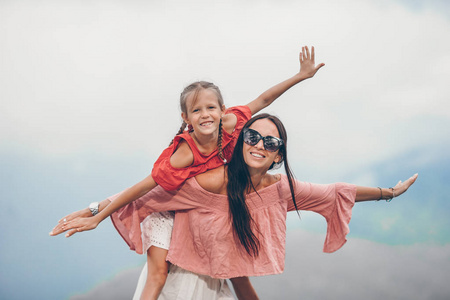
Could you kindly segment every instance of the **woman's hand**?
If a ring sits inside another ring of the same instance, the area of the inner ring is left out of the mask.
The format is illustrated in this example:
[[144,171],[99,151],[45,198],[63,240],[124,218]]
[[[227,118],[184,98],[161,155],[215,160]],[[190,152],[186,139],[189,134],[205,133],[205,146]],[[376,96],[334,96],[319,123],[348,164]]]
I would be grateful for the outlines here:
[[73,220],[80,218],[88,218],[93,217],[92,213],[89,208],[85,208],[85,209],[80,210],[67,215],[59,220],[57,226],[55,226],[49,234],[50,236],[54,236],[66,231],[62,229],[64,225]]
[[408,190],[411,185],[415,182],[418,176],[417,172],[416,174],[410,177],[410,178],[403,182],[400,180],[394,188],[394,194],[396,198]]
[[56,226],[50,234],[51,235],[57,235],[63,232],[67,232],[65,236],[69,237],[78,232],[88,231],[96,228],[100,222],[99,218],[92,216],[90,217],[78,217],[70,221],[66,220]]
[[400,181],[397,184],[394,188],[383,188],[367,187],[357,186],[356,196],[355,201],[359,202],[360,201],[381,200],[383,199],[389,201],[394,197],[398,197],[399,196],[408,190],[411,185],[417,180],[418,174],[415,174],[408,179],[404,182]]
[[306,79],[306,78],[310,78],[314,76],[319,69],[325,65],[324,63],[320,63],[320,64],[316,66],[315,63],[315,51],[313,46],[311,49],[311,54],[308,47],[304,46],[301,51],[299,55],[300,65],[300,70],[299,74]]

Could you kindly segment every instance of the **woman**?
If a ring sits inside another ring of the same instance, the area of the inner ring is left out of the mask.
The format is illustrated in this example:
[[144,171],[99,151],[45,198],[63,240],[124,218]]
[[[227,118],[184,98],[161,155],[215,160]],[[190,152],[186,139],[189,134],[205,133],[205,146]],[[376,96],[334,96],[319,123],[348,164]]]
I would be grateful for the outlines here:
[[[228,288],[220,279],[247,276],[258,276],[282,273],[284,266],[284,258],[286,223],[286,213],[297,209],[314,211],[323,215],[328,223],[327,234],[324,247],[324,252],[334,252],[344,244],[354,202],[384,199],[388,200],[403,194],[416,179],[417,174],[389,189],[363,187],[342,183],[327,185],[316,185],[293,180],[287,160],[287,137],[283,124],[274,116],[263,114],[253,118],[246,124],[237,141],[235,150],[229,165],[212,170],[188,180],[180,190],[171,193],[157,188],[134,203],[135,207],[131,210],[124,208],[112,217],[115,226],[131,246],[142,238],[138,220],[143,220],[150,212],[176,210],[171,246],[167,258],[173,265],[166,285],[161,295],[161,299],[171,299],[177,294],[193,284],[185,284],[185,274],[203,274],[198,278],[207,283],[194,292],[204,292],[203,288],[211,285],[209,281],[217,283],[212,294],[227,294]],[[271,175],[266,171],[284,162],[286,175]],[[62,228],[55,228],[56,232],[77,229],[77,221],[73,220]],[[197,294],[193,294],[191,299],[195,299]]]

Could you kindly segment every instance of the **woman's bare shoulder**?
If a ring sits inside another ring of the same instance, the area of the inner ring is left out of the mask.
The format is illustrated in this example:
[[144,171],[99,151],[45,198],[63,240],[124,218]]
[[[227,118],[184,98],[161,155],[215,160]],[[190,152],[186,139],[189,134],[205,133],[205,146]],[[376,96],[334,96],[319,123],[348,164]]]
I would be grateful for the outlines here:
[[278,183],[281,179],[281,174],[272,174],[266,173],[264,178],[264,182],[261,186],[261,188],[264,188],[272,185]]
[[203,173],[196,176],[196,179],[199,185],[204,189],[210,192],[218,194],[226,194],[226,171],[223,165],[220,167],[216,168]]

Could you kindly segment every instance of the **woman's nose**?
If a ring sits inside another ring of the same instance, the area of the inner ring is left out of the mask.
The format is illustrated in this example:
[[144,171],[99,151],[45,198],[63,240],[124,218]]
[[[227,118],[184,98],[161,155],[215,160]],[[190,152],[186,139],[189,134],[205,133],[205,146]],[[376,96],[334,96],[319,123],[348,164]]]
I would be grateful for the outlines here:
[[264,146],[263,139],[260,139],[256,145],[253,147],[256,147],[258,149],[265,149]]

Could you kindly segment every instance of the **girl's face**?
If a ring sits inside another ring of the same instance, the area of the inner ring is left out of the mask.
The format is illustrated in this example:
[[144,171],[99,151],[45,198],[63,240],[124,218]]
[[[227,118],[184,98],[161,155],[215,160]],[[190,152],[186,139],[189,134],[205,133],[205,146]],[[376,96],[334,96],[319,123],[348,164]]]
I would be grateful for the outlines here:
[[[258,143],[253,146],[244,143],[243,148],[243,154],[244,160],[249,168],[257,169],[264,172],[269,169],[273,162],[279,163],[282,158],[278,150],[274,152],[269,151],[264,148],[263,138]],[[249,128],[254,130],[258,132],[262,137],[270,136],[279,138],[279,134],[276,126],[273,122],[268,119],[261,119],[254,122]]]
[[190,94],[186,100],[187,113],[182,112],[182,117],[186,123],[192,126],[196,135],[210,135],[218,132],[221,118],[225,108],[224,104],[221,106],[215,92],[208,89],[202,89],[198,92],[197,97],[194,102],[194,92]]

